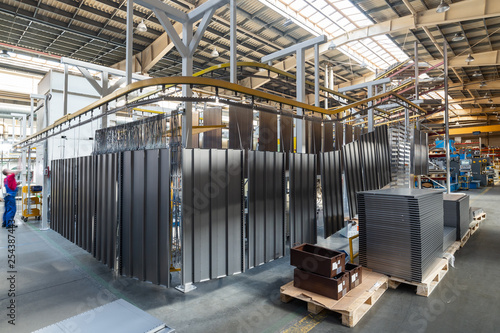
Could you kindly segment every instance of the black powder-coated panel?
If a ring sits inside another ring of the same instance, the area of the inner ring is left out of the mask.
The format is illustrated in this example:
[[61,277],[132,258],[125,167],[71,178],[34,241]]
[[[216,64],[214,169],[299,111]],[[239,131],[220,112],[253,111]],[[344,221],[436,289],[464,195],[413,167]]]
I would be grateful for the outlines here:
[[280,144],[281,152],[290,153],[288,152],[293,152],[293,120],[292,118],[287,116],[281,115],[280,118]]
[[144,223],[145,241],[145,280],[150,281],[155,284],[159,284],[159,274],[158,249],[159,245],[158,240],[159,221],[158,217],[159,207],[159,164],[160,160],[159,155],[159,150],[146,150],[146,164],[144,176],[145,176],[145,217],[143,223]]
[[259,140],[258,151],[267,151],[276,152],[278,148],[278,137],[277,133],[278,129],[277,122],[277,115],[266,112],[259,112]]
[[281,257],[284,255],[285,236],[284,215],[284,202],[285,188],[284,179],[285,165],[284,161],[285,153],[261,152],[250,151],[248,159],[249,175],[248,183],[249,193],[249,200],[248,204],[249,214],[248,224],[249,254],[249,258],[248,269]]
[[[222,149],[222,129],[217,129],[209,131],[203,133],[203,148],[213,148]],[[206,107],[203,113],[203,126],[222,125],[222,111],[221,107],[210,107],[212,108]]]
[[289,154],[290,178],[289,182],[290,196],[290,231],[291,247],[303,243],[309,243],[314,244],[317,242],[316,219],[316,155],[312,154]]
[[359,143],[361,154],[361,160],[363,172],[363,185],[364,190],[372,190],[379,189],[379,177],[377,171],[376,147],[375,138],[375,132],[368,132],[370,133],[362,134]]
[[243,156],[241,151],[235,150],[227,150],[227,164],[228,184],[227,189],[228,205],[227,210],[228,214],[228,218],[226,222],[227,230],[227,246],[226,250],[228,258],[227,261],[227,270],[226,275],[230,275],[244,271],[243,261],[244,263],[244,233],[243,228],[244,224],[243,217]]
[[132,196],[133,200],[132,219],[132,270],[132,276],[136,277],[141,281],[145,280],[144,253],[144,239],[145,197],[145,179],[144,175],[145,165],[145,151],[134,151],[133,154]]
[[340,151],[333,151],[335,152],[322,153],[320,156],[321,170],[322,192],[323,206],[324,226],[325,230],[324,235],[325,239],[332,235],[339,230],[343,228],[344,221],[342,187],[342,170],[341,155]]
[[354,127],[354,140],[359,140],[361,138],[362,132],[362,128],[358,126]]
[[[226,232],[227,228],[226,223],[227,220],[226,207],[228,207],[228,200],[225,181],[218,184],[210,183],[211,194],[210,227],[210,270],[210,279],[214,279],[225,275],[227,262],[226,250],[227,242]],[[210,161],[211,178],[216,174],[222,178],[226,168],[226,152],[221,150],[212,150]]]
[[194,226],[194,221],[195,210],[194,203],[197,202],[198,198],[194,198],[194,181],[193,177],[194,163],[193,149],[183,149],[182,154],[182,182],[183,186],[182,193],[182,218],[183,216],[182,225],[182,283],[184,284],[193,282],[193,248]]
[[325,152],[329,152],[334,150],[333,127],[333,123],[331,122],[325,122],[323,126],[324,133],[323,142],[323,151]]
[[159,218],[158,223],[159,227],[158,232],[158,245],[159,275],[159,283],[168,287],[170,286],[170,282],[171,242],[170,204],[170,154],[170,150],[166,149],[160,149],[159,187]]
[[95,251],[94,256],[98,261],[102,260],[102,242],[104,241],[102,221],[103,221],[103,213],[105,205],[104,199],[105,183],[105,166],[103,165],[105,160],[105,155],[97,155],[97,176],[96,199],[96,215],[95,228],[96,232],[95,241]]
[[377,172],[379,176],[379,181],[380,189],[390,183],[391,179],[391,153],[388,134],[388,129],[387,125],[383,125],[375,128],[376,155],[377,157]]
[[351,125],[347,125],[346,123],[345,128],[345,144],[347,144],[353,142],[353,127]]
[[343,124],[339,122],[335,122],[335,150],[341,150],[343,146],[343,140],[344,142],[343,133],[344,131]]
[[421,131],[420,133],[421,153],[421,174],[426,176],[429,172],[429,152],[428,137],[428,133]]
[[121,273],[126,276],[132,276],[132,223],[133,199],[133,163],[134,153],[131,151],[126,151],[122,153],[123,159],[122,191],[121,234]]
[[236,273],[242,271],[242,220],[242,151],[186,149],[183,152],[183,228],[182,232],[183,246],[183,283],[197,282]]
[[55,231],[57,232],[57,216],[56,209],[58,209],[57,200],[57,184],[59,176],[58,170],[57,167],[57,161],[53,160],[54,161],[51,161],[50,169],[52,174],[51,175],[51,182],[50,193],[51,197],[50,204],[50,228]]
[[318,154],[321,150],[321,123],[318,121],[305,121],[306,131],[306,136],[307,140],[306,143],[307,153],[314,154]]
[[228,145],[229,149],[240,149],[244,150],[252,148],[252,139],[253,117],[253,109],[246,108],[230,105],[229,108],[229,143]]
[[356,193],[363,190],[363,178],[361,156],[359,146],[359,142],[355,141],[344,146],[342,150],[343,164],[343,169],[345,173],[345,177],[350,217],[353,218],[357,215],[357,198]]

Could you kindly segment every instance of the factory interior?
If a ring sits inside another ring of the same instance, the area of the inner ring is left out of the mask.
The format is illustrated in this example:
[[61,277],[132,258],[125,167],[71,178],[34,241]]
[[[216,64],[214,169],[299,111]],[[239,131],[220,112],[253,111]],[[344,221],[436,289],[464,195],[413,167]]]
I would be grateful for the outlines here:
[[78,333],[113,332],[286,332],[495,332],[500,325],[498,289],[500,238],[500,185],[500,0],[0,0],[0,119],[2,180],[0,246],[0,332]]

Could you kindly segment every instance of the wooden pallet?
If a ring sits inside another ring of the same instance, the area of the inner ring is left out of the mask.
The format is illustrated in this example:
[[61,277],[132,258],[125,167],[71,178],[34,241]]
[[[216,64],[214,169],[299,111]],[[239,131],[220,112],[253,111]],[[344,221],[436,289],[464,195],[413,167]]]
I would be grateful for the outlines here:
[[480,221],[473,221],[473,224],[472,222],[470,228],[469,226],[470,235],[472,235],[479,229]]
[[474,217],[473,218],[474,221],[484,221],[482,220],[486,219],[486,213],[483,212],[481,215]]
[[414,282],[394,277],[389,277],[389,288],[395,289],[401,284],[415,285],[417,288],[416,294],[421,296],[428,297],[434,290],[449,270],[448,260],[443,258],[439,260],[439,261],[431,272],[422,282]]
[[444,253],[448,253],[452,255],[454,255],[456,252],[461,246],[461,242],[459,241],[455,241],[454,243],[447,248],[444,252]]
[[294,287],[293,281],[281,287],[280,292],[280,298],[282,302],[287,303],[294,299],[298,299],[307,302],[308,311],[317,314],[325,309],[341,314],[342,318],[342,324],[349,327],[354,327],[361,319],[373,306],[388,288],[388,280],[387,276],[364,269],[362,275],[362,284],[350,291],[341,299],[337,301],[318,294]]
[[460,246],[463,247],[464,247],[467,242],[469,239],[471,235],[471,231],[470,228],[462,238],[460,242],[461,242]]

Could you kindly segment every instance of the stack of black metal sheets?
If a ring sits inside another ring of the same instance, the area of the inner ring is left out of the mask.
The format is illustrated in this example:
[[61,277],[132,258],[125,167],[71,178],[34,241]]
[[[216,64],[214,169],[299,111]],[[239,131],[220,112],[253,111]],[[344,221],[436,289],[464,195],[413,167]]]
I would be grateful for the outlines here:
[[465,194],[457,193],[453,193],[451,194],[443,194],[444,220],[444,226],[451,227],[456,229],[456,240],[461,240],[465,235],[469,229],[469,225],[471,221],[470,216],[470,209],[469,207],[470,203],[469,196]]
[[442,192],[433,190],[409,189],[387,189],[381,190],[358,192],[359,240],[359,256],[360,264],[375,271],[410,281],[421,282],[434,266],[437,260],[443,256],[443,205]]
[[456,238],[456,229],[454,228],[445,226],[444,228],[443,237],[443,251],[444,251],[454,243]]

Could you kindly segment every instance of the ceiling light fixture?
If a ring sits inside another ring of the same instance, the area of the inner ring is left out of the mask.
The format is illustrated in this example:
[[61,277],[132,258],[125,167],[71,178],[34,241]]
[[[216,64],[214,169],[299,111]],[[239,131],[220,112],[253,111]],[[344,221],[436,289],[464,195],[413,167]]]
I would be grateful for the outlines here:
[[481,75],[483,74],[478,71],[474,71],[474,74],[473,72],[472,77],[478,77],[483,76]]
[[486,92],[484,96],[484,98],[489,98],[490,97],[489,92]]
[[479,86],[481,88],[486,87],[484,86],[488,86],[487,85],[485,81],[482,81]]
[[10,55],[7,50],[2,50],[0,53],[0,57],[6,58],[10,58]]
[[455,125],[458,126],[460,125],[459,121],[456,121]]
[[460,32],[461,33],[455,33],[454,37],[452,39],[453,42],[456,42],[464,40],[465,38],[464,34]]
[[469,63],[474,61],[475,60],[474,57],[473,58],[471,54],[468,54],[468,56],[465,60],[466,63]]
[[283,27],[286,27],[292,24],[294,22],[289,18],[285,20],[283,24]]
[[491,98],[487,101],[490,103],[493,103],[493,100]]
[[147,30],[147,26],[145,24],[143,18],[140,23],[137,26],[137,31],[142,32],[146,32]]
[[440,4],[439,5],[436,10],[437,13],[443,13],[449,10],[450,8],[450,6],[445,2],[443,1],[445,0],[441,0]]
[[335,50],[336,46],[334,42],[333,41],[329,44],[328,49],[329,50]]
[[493,104],[492,106],[491,104],[490,109],[495,109],[496,108]]
[[215,58],[219,57],[219,53],[215,47],[214,47],[213,51],[211,53],[211,57]]

